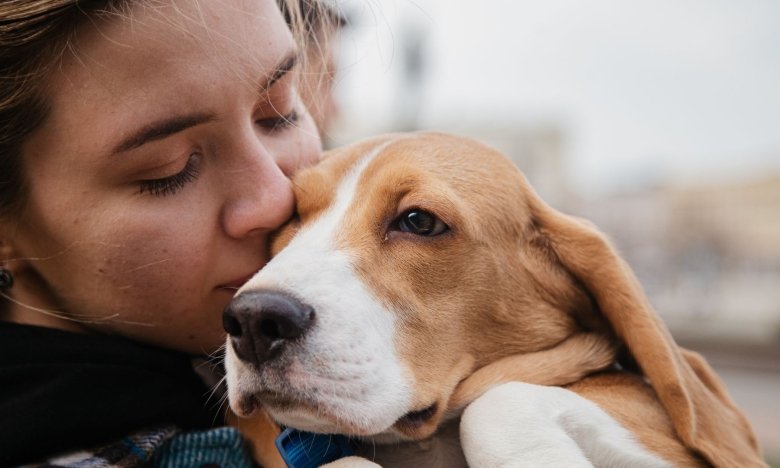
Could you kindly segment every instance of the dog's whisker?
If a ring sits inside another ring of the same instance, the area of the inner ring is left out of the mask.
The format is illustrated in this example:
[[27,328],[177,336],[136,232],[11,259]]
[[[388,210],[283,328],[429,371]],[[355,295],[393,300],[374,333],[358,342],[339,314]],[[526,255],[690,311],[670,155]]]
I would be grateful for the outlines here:
[[205,365],[208,364],[212,369],[221,368],[226,349],[226,344],[224,343],[217,348],[213,351],[206,353],[205,359],[201,365]]
[[223,419],[227,412],[227,408],[226,404],[228,399],[224,396],[218,403],[217,407],[216,407],[214,416],[212,421],[212,425],[221,425],[223,421],[219,421],[218,419],[220,415],[223,415]]
[[226,381],[226,377],[222,376],[218,382],[213,385],[206,393],[208,394],[205,404],[209,404],[213,397],[218,396],[217,402],[220,403],[220,400],[227,399],[226,393],[224,390],[224,385]]

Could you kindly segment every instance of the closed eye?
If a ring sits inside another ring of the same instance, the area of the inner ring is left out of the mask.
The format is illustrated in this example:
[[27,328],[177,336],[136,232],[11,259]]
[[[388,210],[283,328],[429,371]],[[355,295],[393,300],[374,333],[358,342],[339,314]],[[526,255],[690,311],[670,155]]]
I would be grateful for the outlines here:
[[192,153],[181,171],[170,176],[156,179],[146,179],[138,182],[140,193],[148,193],[154,196],[162,197],[176,194],[189,183],[197,179],[199,172],[199,165],[201,161],[201,155],[198,153]]
[[299,114],[297,110],[292,110],[291,112],[285,115],[279,115],[274,117],[258,119],[254,122],[261,128],[274,132],[283,130],[295,126],[300,120]]

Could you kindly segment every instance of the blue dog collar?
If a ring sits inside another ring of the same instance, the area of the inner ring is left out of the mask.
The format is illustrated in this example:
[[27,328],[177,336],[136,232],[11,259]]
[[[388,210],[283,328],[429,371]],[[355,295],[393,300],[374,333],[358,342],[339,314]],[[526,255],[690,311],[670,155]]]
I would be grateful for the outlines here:
[[283,431],[276,439],[275,444],[282,457],[290,468],[314,468],[341,458],[353,455],[353,449],[349,440],[346,436],[340,435],[310,433],[288,428]]

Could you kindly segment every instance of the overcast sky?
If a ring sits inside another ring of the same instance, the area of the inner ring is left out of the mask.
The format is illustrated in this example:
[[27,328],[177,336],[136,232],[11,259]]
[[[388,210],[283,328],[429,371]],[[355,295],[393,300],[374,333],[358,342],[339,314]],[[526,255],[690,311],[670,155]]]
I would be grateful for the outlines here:
[[344,37],[341,59],[343,68],[338,87],[347,117],[364,122],[390,122],[400,96],[410,96],[398,86],[402,40],[409,28],[423,31],[426,67],[419,97],[421,122],[426,125],[453,118],[552,123],[566,131],[565,159],[567,176],[578,186],[609,191],[633,180],[659,177],[694,180],[780,172],[780,2],[775,0],[656,0],[643,2],[619,0],[501,0],[339,0],[357,23]]

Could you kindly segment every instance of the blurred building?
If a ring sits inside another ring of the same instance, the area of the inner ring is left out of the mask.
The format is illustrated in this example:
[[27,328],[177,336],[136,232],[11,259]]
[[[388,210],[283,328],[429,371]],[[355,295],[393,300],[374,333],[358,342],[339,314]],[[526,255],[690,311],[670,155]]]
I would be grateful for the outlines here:
[[725,382],[735,400],[753,424],[767,460],[774,466],[780,461],[780,433],[777,428],[780,406],[775,394],[780,386],[780,172],[748,181],[692,186],[667,185],[595,199],[573,198],[568,211],[590,219],[608,234],[637,274],[655,308],[664,319],[678,342],[704,354]]
[[632,193],[625,193],[586,203],[580,202],[573,210],[591,219],[612,236],[613,240],[637,273],[645,287],[651,300],[677,337],[682,339],[773,344],[780,340],[780,206],[780,174],[756,180],[690,187],[680,186],[663,186]]

